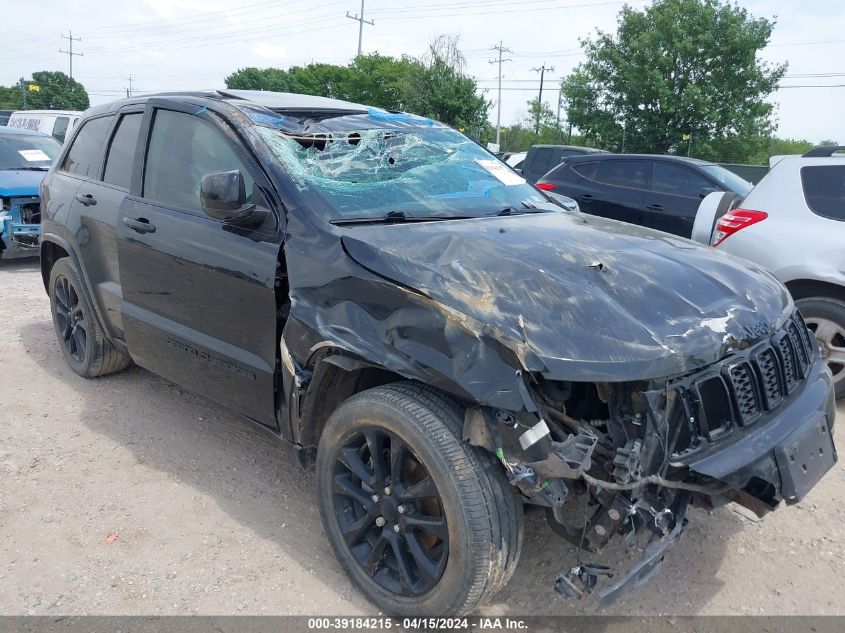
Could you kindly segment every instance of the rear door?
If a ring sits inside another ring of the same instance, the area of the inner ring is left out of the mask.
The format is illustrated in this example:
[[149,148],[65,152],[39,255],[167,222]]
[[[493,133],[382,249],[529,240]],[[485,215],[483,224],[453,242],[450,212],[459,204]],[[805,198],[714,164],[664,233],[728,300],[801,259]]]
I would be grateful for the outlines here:
[[125,193],[116,192],[102,184],[103,160],[116,118],[112,113],[85,121],[62,159],[62,163],[50,182],[50,200],[63,200],[66,204],[48,209],[56,221],[66,226],[75,244],[83,277],[94,294],[95,305],[104,326],[112,336],[120,338],[123,334],[120,322],[120,299],[115,224],[119,206]]
[[196,116],[197,107],[154,102],[150,107],[145,160],[136,195],[129,196],[120,214],[118,251],[123,295],[123,323],[130,353],[137,363],[188,388],[225,404],[268,426],[275,427],[274,376],[277,340],[274,285],[280,237],[278,215],[258,229],[247,230],[210,218],[201,209],[199,191],[201,178],[208,172],[239,169],[244,177],[248,199],[261,206],[269,206],[270,187],[254,161],[222,118],[202,108],[203,116]]
[[554,156],[554,148],[546,147],[537,147],[535,148],[530,148],[523,167],[523,175],[530,183],[534,183],[557,164],[553,162]]
[[144,114],[143,107],[136,105],[120,111],[105,140],[106,152],[100,177],[96,181],[91,179],[83,183],[77,193],[75,204],[85,207],[84,215],[88,238],[86,247],[93,290],[106,316],[112,336],[124,339],[122,319],[122,300],[118,256],[117,231],[125,199],[129,195],[136,158],[138,140]]
[[645,195],[645,202],[643,216],[644,225],[666,232],[688,238],[691,236],[696,213],[705,194],[722,189],[696,171],[684,165],[668,161],[655,160],[651,185]]

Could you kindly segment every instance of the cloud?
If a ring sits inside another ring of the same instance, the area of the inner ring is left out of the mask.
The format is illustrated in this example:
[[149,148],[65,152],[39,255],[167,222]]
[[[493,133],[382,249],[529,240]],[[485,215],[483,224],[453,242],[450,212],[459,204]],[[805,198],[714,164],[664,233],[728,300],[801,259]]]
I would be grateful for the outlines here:
[[252,48],[252,51],[256,56],[267,59],[287,59],[288,55],[286,50],[283,46],[266,42],[260,42]]

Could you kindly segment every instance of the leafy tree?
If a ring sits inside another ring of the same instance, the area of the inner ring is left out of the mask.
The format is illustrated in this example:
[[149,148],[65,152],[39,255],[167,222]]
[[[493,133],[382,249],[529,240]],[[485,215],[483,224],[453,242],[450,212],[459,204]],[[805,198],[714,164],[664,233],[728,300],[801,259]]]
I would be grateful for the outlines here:
[[235,90],[262,90],[282,92],[290,91],[290,80],[287,72],[283,70],[274,68],[269,68],[261,69],[253,67],[249,67],[238,70],[225,78],[227,88]]
[[8,87],[0,86],[0,109],[18,110],[22,108],[22,98],[19,86]]
[[[26,109],[52,109],[83,110],[89,107],[89,97],[83,85],[62,72],[58,71],[39,71],[33,73],[31,79],[22,81],[25,87],[32,85],[39,86],[37,91],[26,90]],[[21,91],[21,83],[8,87],[0,87],[0,106],[4,109],[23,109],[23,99]]]
[[774,128],[773,105],[765,100],[775,90],[787,67],[759,62],[756,55],[769,41],[775,22],[752,17],[745,9],[721,0],[656,0],[642,12],[626,6],[620,13],[616,33],[597,32],[595,37],[581,41],[588,60],[580,65],[561,83],[570,121],[601,147],[621,149],[624,137],[626,151],[669,152],[686,153],[689,145],[684,135],[691,135],[696,152],[707,154],[746,138],[743,155],[734,156],[738,161],[746,159],[760,149],[753,139],[767,139]]
[[319,63],[285,70],[274,68],[243,68],[225,78],[227,88],[236,89],[269,90],[317,95],[347,100],[392,110],[402,110],[437,119],[455,127],[473,130],[484,126],[489,103],[476,94],[477,87],[475,81],[461,72],[465,61],[457,48],[457,38],[437,38],[422,61],[409,57],[395,58],[375,53],[356,57],[354,61],[346,66]]
[[32,78],[28,83],[39,86],[38,92],[27,92],[27,108],[32,109],[51,109],[84,110],[90,106],[88,94],[82,84],[60,71],[41,71],[32,73]]

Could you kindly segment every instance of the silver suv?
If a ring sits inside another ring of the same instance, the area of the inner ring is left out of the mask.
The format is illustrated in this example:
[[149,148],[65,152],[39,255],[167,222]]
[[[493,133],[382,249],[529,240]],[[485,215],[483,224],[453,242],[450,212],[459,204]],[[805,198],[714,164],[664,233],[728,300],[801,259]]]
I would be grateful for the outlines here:
[[758,185],[743,199],[724,193],[711,194],[702,203],[696,217],[693,239],[752,261],[770,270],[789,289],[815,336],[834,377],[836,398],[845,398],[845,152],[845,147],[819,147],[801,156],[783,156]]

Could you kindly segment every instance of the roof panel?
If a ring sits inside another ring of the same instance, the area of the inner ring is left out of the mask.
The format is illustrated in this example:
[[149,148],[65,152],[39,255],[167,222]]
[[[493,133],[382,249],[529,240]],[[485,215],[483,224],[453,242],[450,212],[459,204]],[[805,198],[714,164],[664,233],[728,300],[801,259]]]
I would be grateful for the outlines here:
[[320,110],[366,112],[369,106],[318,96],[291,93],[245,90],[219,90],[219,94],[224,97],[242,99],[272,109],[309,110],[315,111]]

